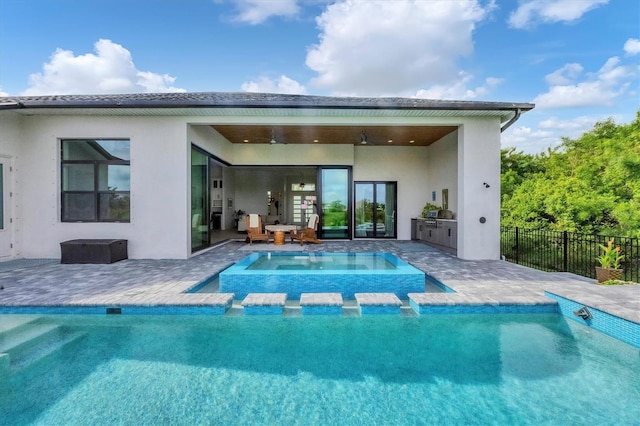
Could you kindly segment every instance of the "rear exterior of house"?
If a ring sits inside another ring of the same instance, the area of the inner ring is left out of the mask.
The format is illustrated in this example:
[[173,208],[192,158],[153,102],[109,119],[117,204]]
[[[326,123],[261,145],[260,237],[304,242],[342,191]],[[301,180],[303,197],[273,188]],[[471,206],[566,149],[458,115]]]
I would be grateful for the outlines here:
[[457,256],[464,259],[499,259],[500,133],[533,104],[443,101],[396,98],[348,98],[238,93],[186,93],[82,96],[56,96],[0,98],[0,175],[1,179],[0,258],[60,258],[60,242],[73,239],[127,239],[129,258],[184,259],[210,246],[212,231],[235,229],[238,209],[284,223],[303,223],[310,213],[321,214],[320,239],[382,238],[404,240],[412,239],[411,219],[420,215],[426,202],[449,209],[457,223]]

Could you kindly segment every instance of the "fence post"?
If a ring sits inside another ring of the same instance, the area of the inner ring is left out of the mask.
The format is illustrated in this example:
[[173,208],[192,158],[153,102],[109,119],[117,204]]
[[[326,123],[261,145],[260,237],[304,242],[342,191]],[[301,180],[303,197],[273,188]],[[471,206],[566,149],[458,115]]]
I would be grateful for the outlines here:
[[515,244],[516,248],[515,253],[515,263],[518,264],[519,264],[519,227],[515,227]]
[[568,272],[568,233],[565,229],[565,231],[563,231],[563,272]]

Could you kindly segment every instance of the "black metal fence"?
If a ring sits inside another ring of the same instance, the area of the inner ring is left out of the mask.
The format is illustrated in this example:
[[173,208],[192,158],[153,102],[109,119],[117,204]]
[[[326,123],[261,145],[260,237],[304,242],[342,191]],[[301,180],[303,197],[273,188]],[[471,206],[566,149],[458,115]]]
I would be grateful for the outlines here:
[[620,265],[624,272],[624,280],[629,281],[640,282],[640,242],[639,238],[583,234],[564,231],[537,230],[514,227],[501,227],[501,252],[507,261],[545,271],[568,272],[587,277],[595,278],[595,267],[600,265],[597,259],[603,252],[600,245],[605,245],[613,237],[615,246],[620,246],[624,258]]

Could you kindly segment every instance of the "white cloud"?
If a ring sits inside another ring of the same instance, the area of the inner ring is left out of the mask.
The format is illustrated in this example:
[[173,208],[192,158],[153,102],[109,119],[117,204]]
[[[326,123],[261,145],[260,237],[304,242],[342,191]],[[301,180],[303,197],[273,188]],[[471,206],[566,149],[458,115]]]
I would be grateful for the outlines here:
[[545,80],[551,85],[565,85],[570,83],[574,81],[583,71],[583,67],[579,64],[575,63],[570,63],[572,64],[567,64],[552,73],[545,76]]
[[97,94],[120,93],[153,92],[184,92],[184,89],[173,87],[174,78],[166,74],[158,74],[137,70],[134,63],[130,52],[122,46],[107,39],[100,39],[95,44],[95,54],[91,53],[75,56],[72,51],[57,49],[51,57],[49,62],[44,64],[42,72],[31,74],[29,78],[29,88],[21,94],[25,95],[60,94]]
[[520,29],[533,27],[541,23],[572,22],[578,20],[586,13],[604,4],[608,3],[608,0],[526,0],[520,2],[518,7],[509,17],[508,22],[511,27]]
[[[535,123],[524,124],[519,127],[513,126],[505,131],[502,135],[502,146],[507,147],[512,146],[526,153],[537,153],[559,146],[565,138],[575,139],[592,130],[596,123],[610,118],[610,116],[603,115],[597,116],[584,116],[562,118],[557,116],[551,116]],[[526,114],[521,120],[527,122]]]
[[539,128],[553,130],[563,132],[563,136],[572,137],[578,136],[590,130],[596,122],[601,118],[585,116],[581,116],[569,119],[563,119],[553,116],[539,122]]
[[266,77],[262,77],[257,81],[251,81],[243,83],[241,87],[243,91],[248,92],[274,93],[293,94],[306,94],[306,90],[305,87],[296,81],[282,74],[279,79],[275,80]]
[[467,86],[474,77],[464,72],[458,72],[459,79],[448,85],[436,85],[432,86],[428,89],[424,89],[418,90],[415,96],[416,98],[431,99],[443,99],[470,100],[484,96],[504,81],[501,79],[492,77],[485,79],[484,85],[479,86],[469,90]]
[[476,0],[463,2],[405,0],[376,1],[340,0],[328,6],[316,20],[321,31],[319,43],[308,50],[306,65],[319,74],[311,83],[322,88],[327,88],[337,95],[384,96],[410,96],[419,87],[432,86],[435,90],[446,91],[446,86],[460,85],[457,62],[460,58],[471,55],[473,51],[472,34],[476,24],[486,18],[495,5],[492,1],[484,8]]
[[568,64],[550,74],[545,77],[547,81],[552,84],[548,92],[538,95],[533,101],[538,108],[562,108],[591,106],[595,107],[608,106],[612,105],[614,100],[628,92],[631,84],[638,77],[638,65],[621,65],[619,57],[613,57],[608,59],[598,72],[587,76],[587,80],[571,84],[573,80],[580,75],[583,67],[578,64]]
[[0,97],[7,97],[10,95],[6,92],[2,91],[2,87],[0,85]]
[[640,40],[631,38],[626,41],[624,47],[625,52],[629,55],[633,55],[638,54],[640,53]]
[[507,129],[501,136],[501,145],[504,147],[516,147],[518,151],[522,151],[526,153],[539,153],[549,148],[553,148],[557,146],[561,143],[561,138],[554,132],[543,130],[534,130],[530,127],[526,126],[514,126]]
[[248,23],[254,25],[262,23],[273,16],[290,17],[295,17],[299,12],[299,7],[296,0],[234,0],[239,13],[235,18],[236,21]]

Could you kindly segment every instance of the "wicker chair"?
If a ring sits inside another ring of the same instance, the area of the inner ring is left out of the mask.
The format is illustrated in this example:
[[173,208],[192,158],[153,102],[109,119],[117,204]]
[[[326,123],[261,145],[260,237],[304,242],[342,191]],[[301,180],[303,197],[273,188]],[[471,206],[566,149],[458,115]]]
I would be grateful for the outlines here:
[[[268,244],[269,238],[269,233],[264,231],[262,227],[262,221],[260,215],[254,214],[250,214],[245,217],[248,237],[250,246],[254,240],[265,240]],[[256,226],[250,226],[254,224]],[[252,217],[253,219],[253,224],[252,221]]]
[[299,240],[301,246],[305,241],[310,242],[318,244],[322,244],[322,241],[318,240],[316,236],[317,226],[318,228],[319,216],[316,214],[312,214],[309,219],[306,229],[304,229],[298,232],[290,231],[290,235],[291,243],[295,240]]

